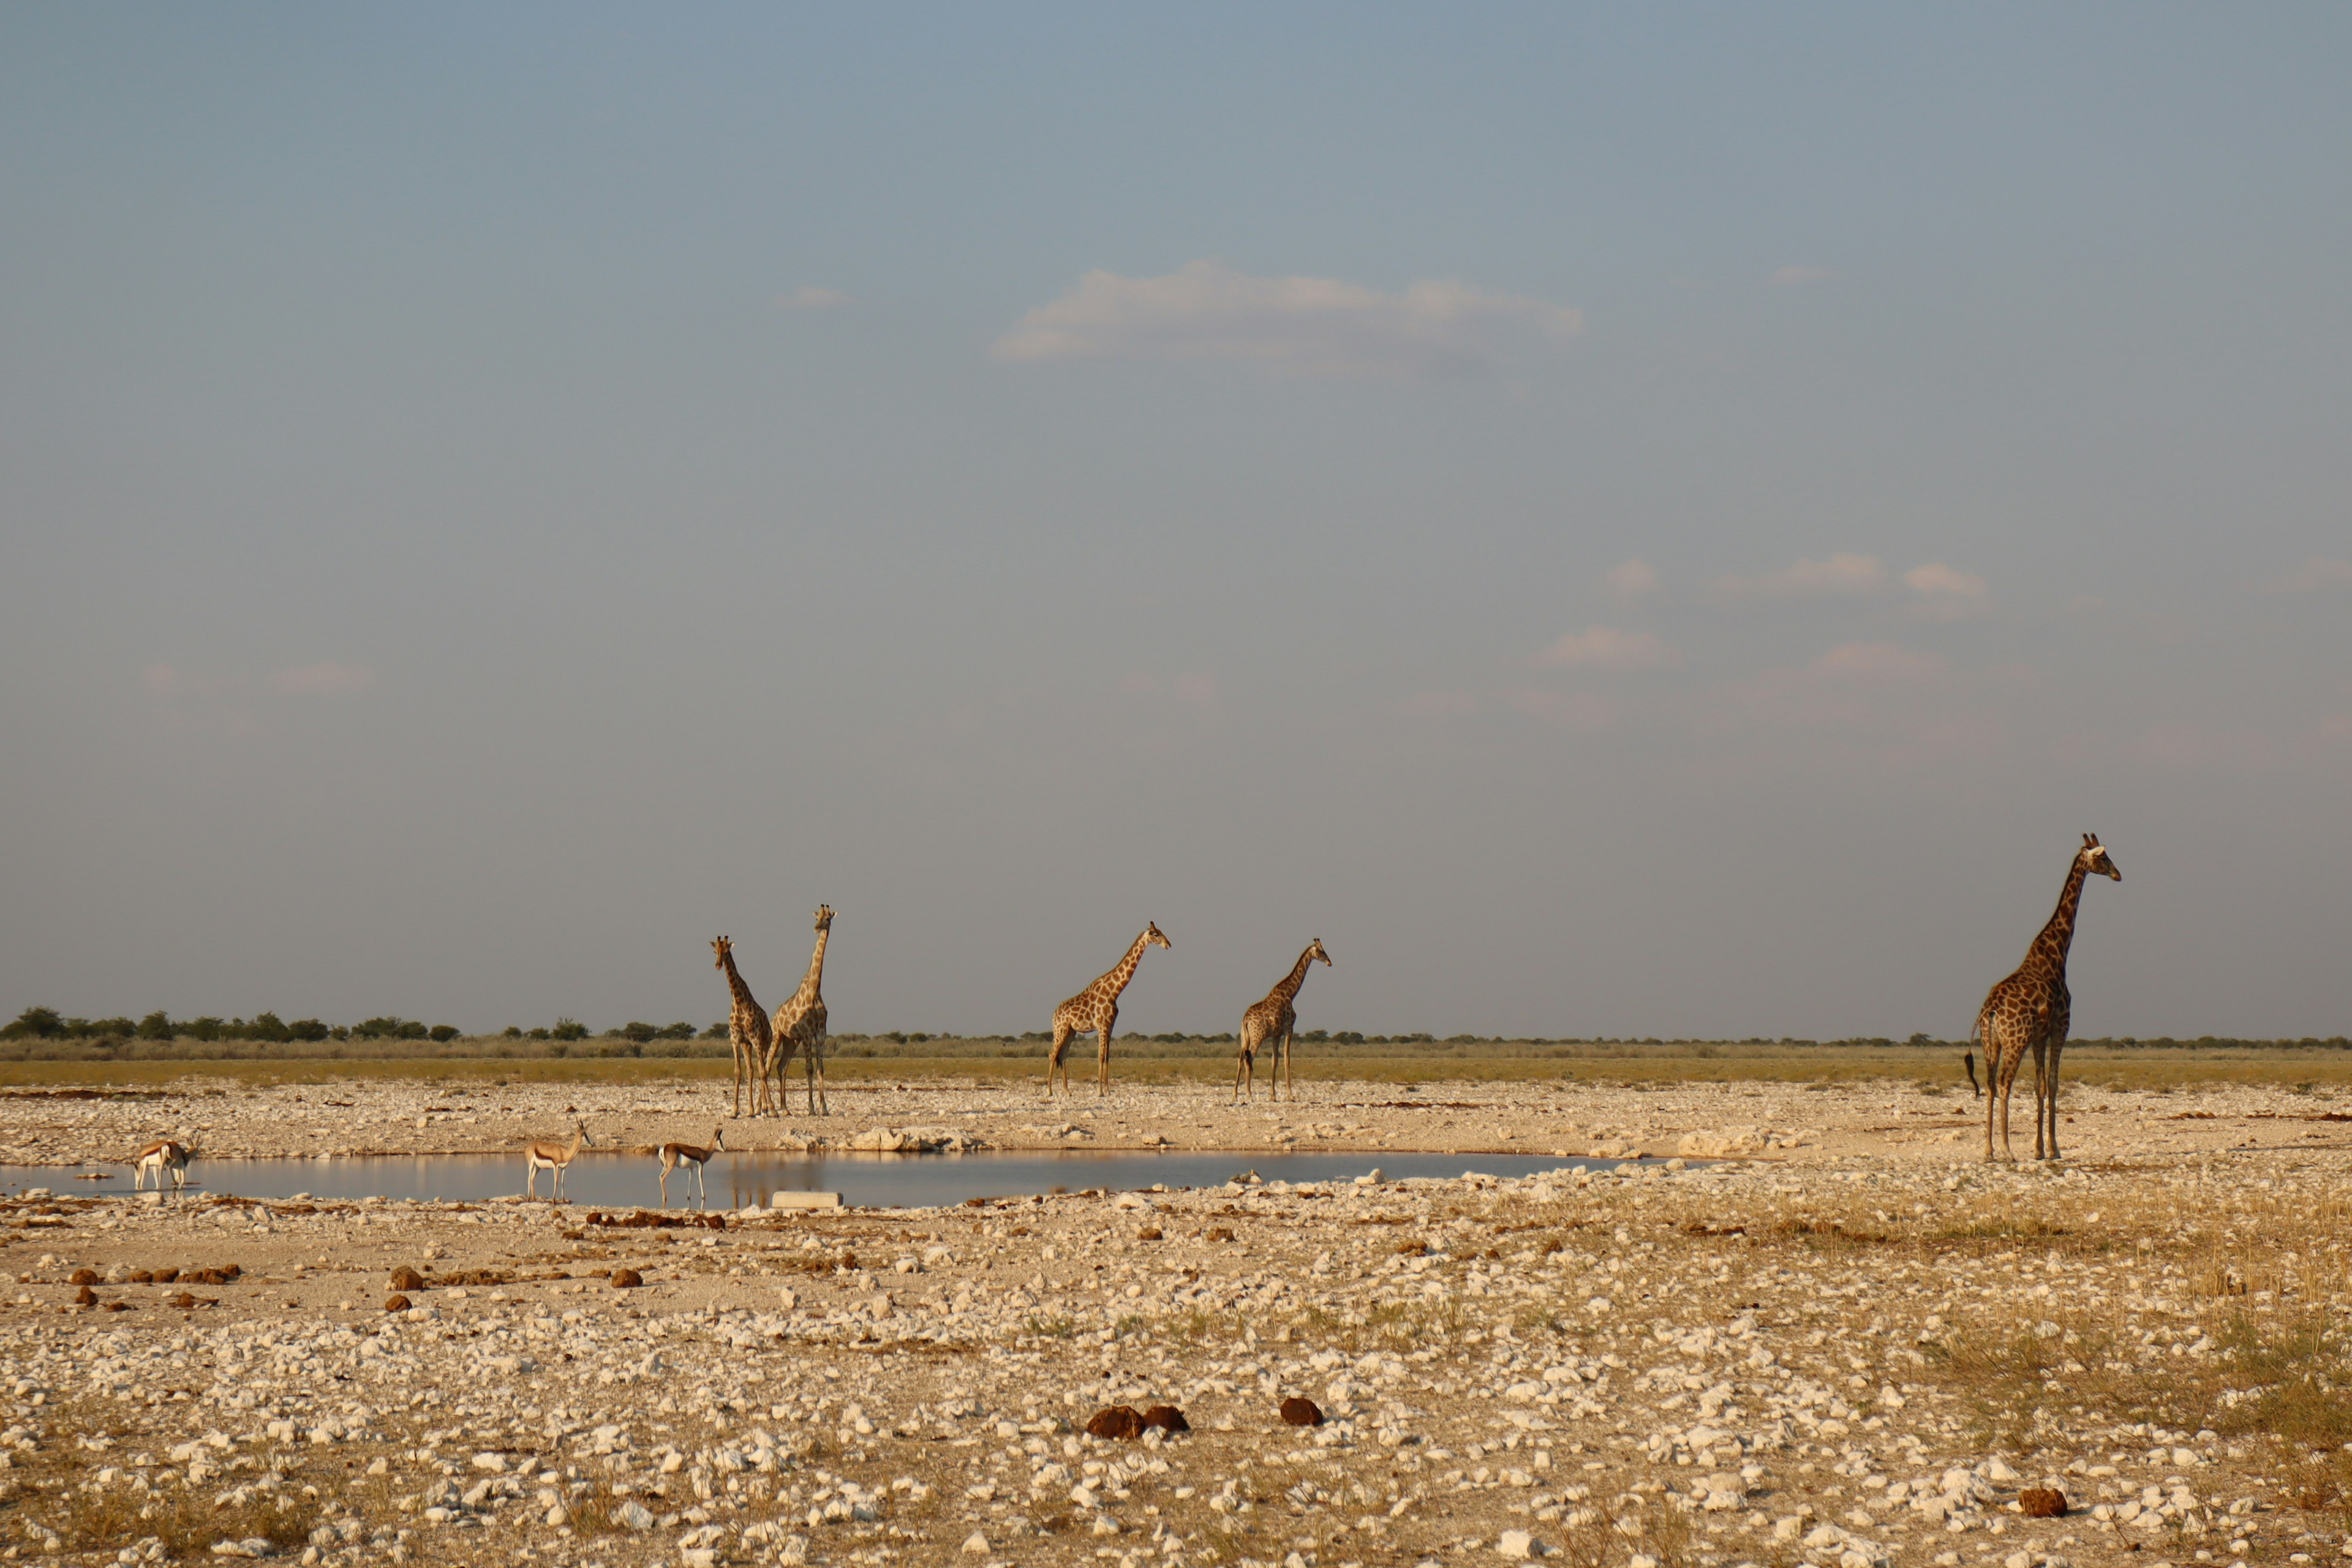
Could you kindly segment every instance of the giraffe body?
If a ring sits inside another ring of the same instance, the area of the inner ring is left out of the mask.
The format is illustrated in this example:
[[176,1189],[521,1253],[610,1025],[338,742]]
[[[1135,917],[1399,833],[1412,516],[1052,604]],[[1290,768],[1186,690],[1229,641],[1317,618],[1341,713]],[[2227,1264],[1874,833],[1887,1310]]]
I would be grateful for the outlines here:
[[824,1089],[824,1052],[827,1036],[828,1015],[820,988],[834,910],[822,904],[814,913],[815,942],[810,966],[799,988],[775,1012],[770,1025],[769,1054],[762,1057],[761,1083],[764,1093],[769,1071],[772,1069],[780,1113],[789,1113],[785,1077],[791,1059],[797,1051],[804,1055],[810,1115],[830,1113]]
[[1994,1129],[1998,1119],[2001,1159],[2015,1160],[2010,1143],[2008,1108],[2011,1086],[2028,1053],[2035,1064],[2035,1159],[2058,1159],[2058,1072],[2071,1022],[2071,997],[2065,970],[2083,888],[2089,875],[2102,875],[2119,882],[2121,874],[2095,836],[2086,834],[2073,863],[2055,911],[2032,944],[2021,965],[1990,990],[1980,1008],[1971,1037],[1980,1038],[1986,1049],[1987,1099],[1986,1162],[1994,1161]]
[[1318,960],[1328,966],[1332,962],[1318,938],[1304,951],[1287,975],[1275,985],[1265,997],[1245,1009],[1239,1036],[1236,1091],[1246,1101],[1254,1090],[1254,1058],[1260,1047],[1271,1042],[1275,1052],[1269,1062],[1270,1094],[1278,1089],[1296,1098],[1288,1078],[1292,1038],[1296,1022],[1295,1000],[1312,963]]
[[1120,962],[1083,991],[1056,1006],[1053,1016],[1053,1034],[1045,1091],[1051,1099],[1055,1070],[1060,1069],[1065,1095],[1070,1090],[1065,1057],[1066,1047],[1074,1035],[1091,1033],[1098,1035],[1098,1096],[1108,1096],[1109,1047],[1118,1015],[1118,999],[1131,979],[1148,944],[1172,950],[1172,944],[1152,921],[1134,942]]
[[754,999],[733,962],[731,939],[722,936],[712,941],[716,966],[725,974],[730,993],[730,1037],[735,1069],[732,1117],[742,1117],[746,1079],[752,1080],[752,1114],[757,1115],[766,1092],[765,1067],[772,1046],[769,1018]]

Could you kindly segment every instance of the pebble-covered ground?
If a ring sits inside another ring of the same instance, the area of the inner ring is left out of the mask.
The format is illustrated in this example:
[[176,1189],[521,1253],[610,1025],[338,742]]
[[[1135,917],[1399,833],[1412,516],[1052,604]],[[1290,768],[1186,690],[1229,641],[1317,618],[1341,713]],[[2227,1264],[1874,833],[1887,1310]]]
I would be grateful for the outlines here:
[[[2089,1564],[2329,1562],[2352,1552],[2352,1372],[2339,1337],[2352,1172],[2339,1148],[2304,1149],[2308,1097],[2235,1088],[2165,1098],[2086,1090],[2065,1167],[1989,1170],[1940,1137],[1953,1110],[1911,1089],[1611,1090],[1338,1084],[1280,1116],[1220,1121],[1207,1095],[1171,1089],[1045,1120],[1009,1103],[961,1119],[954,1087],[888,1089],[835,1106],[829,1138],[919,1122],[1013,1146],[1021,1125],[1146,1142],[1319,1129],[1370,1147],[1675,1147],[1759,1128],[1758,1155],[1608,1173],[1007,1199],[947,1209],[814,1211],[653,1228],[574,1204],[289,1203],[31,1195],[0,1204],[1,1552],[82,1563],[272,1555],[311,1563],[1469,1563],[1559,1556],[1579,1568],[2089,1568]],[[680,1136],[689,1126],[572,1086],[488,1089],[479,1107],[361,1084],[146,1100],[8,1100],[5,1136],[26,1161],[184,1130],[215,1151],[309,1153],[314,1126],[352,1151],[500,1147],[513,1120],[588,1113],[601,1138]],[[1180,1406],[1191,1430],[1124,1440],[1085,1436],[1088,1416],[1117,1405]],[[1315,1401],[1320,1425],[1286,1425],[1286,1398]]]
[[[807,1116],[796,1084],[792,1115],[729,1122],[728,1145],[738,1150],[845,1147],[878,1128],[918,1129],[928,1141],[995,1149],[1413,1150],[1707,1156],[1759,1153],[1800,1161],[1853,1155],[1941,1166],[1982,1152],[1985,1110],[1951,1062],[1950,1085],[1752,1082],[1641,1086],[1570,1082],[1299,1083],[1297,1100],[1234,1106],[1229,1088],[1214,1085],[1120,1085],[1104,1100],[1090,1089],[1048,1103],[1031,1087],[990,1079],[835,1082],[826,1118]],[[725,1080],[679,1080],[653,1087],[594,1082],[353,1080],[260,1087],[194,1076],[163,1089],[0,1090],[0,1165],[126,1159],[151,1138],[173,1137],[216,1161],[252,1156],[516,1152],[530,1137],[562,1137],[584,1120],[600,1148],[704,1140],[730,1108]],[[2070,1081],[2063,1100],[2065,1154],[2093,1160],[2251,1148],[2352,1148],[2352,1121],[2330,1089],[2305,1094],[2264,1085],[2214,1082],[2175,1090],[2113,1089]],[[2030,1069],[2011,1100],[2012,1136],[2032,1153]]]

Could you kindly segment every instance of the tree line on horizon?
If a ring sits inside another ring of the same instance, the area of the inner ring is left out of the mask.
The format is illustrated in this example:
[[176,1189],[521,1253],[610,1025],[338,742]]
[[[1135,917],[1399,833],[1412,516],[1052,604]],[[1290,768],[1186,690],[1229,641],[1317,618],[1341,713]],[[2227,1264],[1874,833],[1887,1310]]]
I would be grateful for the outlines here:
[[[470,1035],[456,1026],[383,1015],[350,1025],[329,1025],[314,1017],[286,1021],[271,1012],[228,1019],[207,1016],[176,1020],[160,1009],[135,1020],[126,1016],[94,1019],[68,1016],[52,1008],[30,1005],[0,1029],[0,1041],[70,1040],[93,1043],[240,1041],[262,1044],[369,1041],[430,1041],[441,1045],[468,1037],[574,1043],[593,1038],[621,1041],[640,1047],[659,1041],[726,1040],[730,1030],[723,1020],[701,1028],[683,1020],[661,1026],[634,1020],[596,1032],[567,1016],[549,1026],[509,1026],[496,1034]],[[1706,1040],[1619,1037],[1560,1037],[1460,1034],[1440,1038],[1427,1032],[1368,1035],[1358,1030],[1301,1030],[1296,1037],[1301,1045],[1437,1045],[1458,1047],[1481,1045],[1695,1047],[1780,1047],[1797,1048],[1966,1048],[1967,1042],[1938,1039],[1920,1031],[1905,1039],[1858,1037],[1826,1041],[1794,1037]],[[2206,1048],[2258,1047],[2352,1048],[2352,1037],[2252,1039],[2208,1036],[2194,1038],[2154,1037],[2075,1038],[2070,1045],[2127,1048]],[[934,1041],[999,1041],[1007,1045],[1047,1042],[1047,1030],[967,1035],[893,1030],[831,1036],[834,1042],[921,1045]],[[1234,1033],[1129,1032],[1120,1039],[1173,1045],[1233,1043]]]

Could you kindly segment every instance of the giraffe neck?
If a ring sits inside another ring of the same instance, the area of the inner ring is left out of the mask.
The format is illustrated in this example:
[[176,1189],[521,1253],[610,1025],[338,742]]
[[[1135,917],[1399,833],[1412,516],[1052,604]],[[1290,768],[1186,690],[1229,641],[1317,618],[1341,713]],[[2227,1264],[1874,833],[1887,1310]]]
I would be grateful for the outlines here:
[[828,929],[818,931],[809,969],[796,994],[796,999],[804,1002],[820,995],[823,969],[829,935]]
[[1290,973],[1276,988],[1276,993],[1286,1001],[1293,999],[1300,989],[1312,963],[1313,951],[1311,947],[1302,953]]
[[723,957],[724,968],[732,998],[737,1005],[757,1015],[761,1010],[737,969],[730,951]]
[[1108,998],[1115,999],[1122,994],[1139,965],[1149,938],[1149,931],[1138,937],[1119,963],[1103,978],[1102,988]]
[[2055,910],[2029,950],[2028,963],[2038,960],[2055,974],[2063,974],[2075,924],[2079,902],[2086,878],[2086,870],[2079,859],[2071,869]]

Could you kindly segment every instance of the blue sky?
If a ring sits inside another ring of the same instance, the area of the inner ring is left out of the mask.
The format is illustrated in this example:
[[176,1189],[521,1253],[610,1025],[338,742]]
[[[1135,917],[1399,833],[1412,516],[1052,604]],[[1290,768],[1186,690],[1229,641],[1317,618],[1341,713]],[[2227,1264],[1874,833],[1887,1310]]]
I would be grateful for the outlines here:
[[425,1016],[469,1026],[720,1016],[707,941],[726,931],[764,1000],[789,992],[820,900],[841,910],[827,987],[839,1029],[1034,1029],[1154,919],[1171,935],[1128,994],[1129,1026],[1225,1029],[1315,935],[1333,952],[1301,1004],[1309,1026],[1583,1036],[1958,1034],[2045,917],[2079,832],[2100,832],[2127,879],[2093,889],[2074,963],[2078,1034],[2340,1034],[2352,1026],[2345,895],[2352,866],[2350,172],[2352,21],[2340,8],[1372,8],[643,10],[564,8],[17,8],[0,34],[0,1009]]

